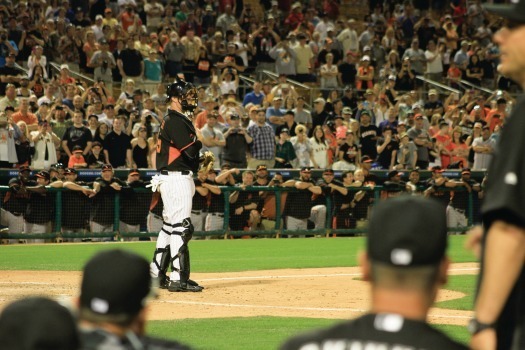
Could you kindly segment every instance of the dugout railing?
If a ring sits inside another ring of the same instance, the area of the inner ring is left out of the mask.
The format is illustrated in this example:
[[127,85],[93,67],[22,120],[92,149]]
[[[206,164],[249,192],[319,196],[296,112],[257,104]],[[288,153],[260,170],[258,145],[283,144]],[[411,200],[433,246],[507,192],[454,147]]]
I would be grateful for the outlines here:
[[[331,237],[345,235],[357,235],[366,234],[368,219],[375,203],[390,197],[401,195],[423,195],[428,186],[420,186],[415,193],[407,194],[404,187],[379,186],[369,187],[347,187],[350,194],[343,200],[330,195],[317,197],[312,195],[312,202],[287,202],[287,195],[291,192],[297,192],[296,188],[278,187],[245,187],[245,191],[265,197],[260,203],[258,208],[262,214],[262,221],[252,230],[248,230],[248,224],[243,230],[230,230],[230,219],[234,214],[229,199],[231,193],[240,189],[236,186],[221,186],[224,203],[224,219],[221,229],[212,231],[199,231],[194,233],[195,238],[241,238],[272,237],[279,238],[303,236]],[[148,240],[157,236],[159,232],[148,232],[146,224],[147,209],[135,214],[141,217],[140,230],[136,232],[120,232],[120,224],[123,196],[116,191],[113,200],[113,213],[108,213],[111,217],[113,228],[111,232],[89,232],[89,219],[92,214],[91,200],[86,198],[87,203],[77,213],[85,218],[85,229],[81,232],[63,232],[64,211],[63,194],[70,190],[50,188],[48,194],[54,196],[53,218],[50,231],[44,234],[36,234],[28,232],[9,232],[5,225],[5,212],[4,203],[10,187],[0,186],[2,221],[3,228],[0,234],[1,240],[24,240],[43,239],[50,241],[96,240],[106,241],[139,239]],[[434,193],[456,196],[455,200],[449,201],[455,205],[446,207],[447,202],[440,199],[449,219],[453,219],[449,229],[449,233],[459,233],[467,231],[472,225],[479,222],[479,213],[482,199],[480,192],[468,191],[463,187],[455,188],[437,188]],[[307,229],[293,230],[287,228],[287,210],[295,206],[304,206],[322,208],[315,218],[307,218]],[[141,197],[135,200],[135,205],[148,208],[151,200],[152,192],[144,188],[137,188],[132,190]],[[348,204],[359,190],[366,194],[360,203],[344,214],[341,210],[342,204]],[[72,208],[68,208],[70,214]],[[26,214],[20,213],[22,217]]]

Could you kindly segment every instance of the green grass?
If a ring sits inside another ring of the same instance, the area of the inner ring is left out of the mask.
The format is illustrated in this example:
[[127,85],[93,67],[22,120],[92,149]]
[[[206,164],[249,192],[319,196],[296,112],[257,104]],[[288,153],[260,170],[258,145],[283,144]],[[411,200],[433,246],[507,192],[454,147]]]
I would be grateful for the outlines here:
[[[238,349],[262,350],[271,349],[277,349],[288,337],[316,328],[327,327],[342,320],[298,318],[270,317],[254,317],[250,318],[227,318],[205,319],[192,319],[176,321],[153,321],[149,323],[148,333],[153,336],[174,339],[199,349],[231,350]],[[469,335],[463,326],[438,325],[437,328],[443,331],[456,340],[464,343],[468,343]]]
[[[364,248],[365,241],[364,237],[346,238],[266,239],[234,240],[204,240],[192,241],[190,245],[193,272],[224,272],[271,269],[357,266],[357,253]],[[151,259],[154,249],[154,242],[142,242],[138,243],[120,243],[49,245],[12,245],[0,247],[0,270],[49,270],[78,271],[92,255],[101,250],[119,248],[133,251],[143,256],[147,259]],[[464,236],[450,236],[449,254],[453,262],[465,262],[474,261],[473,255],[463,249]]]
[[472,310],[474,303],[474,293],[477,280],[477,275],[456,275],[454,276],[450,276],[446,288],[452,290],[461,292],[466,294],[466,296],[462,298],[436,303],[436,306],[442,308],[464,310]]
[[[362,236],[354,238],[262,239],[240,240],[200,240],[191,242],[190,247],[192,258],[192,272],[226,272],[271,269],[357,266],[357,253],[364,248],[365,240]],[[200,349],[275,349],[289,336],[314,328],[325,327],[339,321],[335,320],[300,318],[257,317],[251,318],[191,319],[172,321],[153,321],[148,325],[149,334],[175,339]],[[155,244],[151,242],[121,243],[54,245],[20,245],[0,246],[0,270],[32,270],[79,271],[88,259],[100,250],[119,248],[136,252],[149,260],[152,256]],[[447,289],[465,292],[467,297],[457,300],[438,303],[439,307],[471,310],[475,276],[451,276]],[[453,262],[475,262],[473,255],[463,249],[465,236],[450,236],[448,254]],[[465,343],[469,339],[465,327],[439,325],[438,327],[454,338]]]

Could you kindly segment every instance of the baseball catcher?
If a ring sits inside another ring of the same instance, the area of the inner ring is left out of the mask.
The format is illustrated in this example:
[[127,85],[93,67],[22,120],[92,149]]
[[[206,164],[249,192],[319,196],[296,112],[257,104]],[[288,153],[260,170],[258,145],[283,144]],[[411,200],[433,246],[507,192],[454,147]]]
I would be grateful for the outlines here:
[[[191,221],[192,199],[195,192],[194,182],[192,176],[199,168],[199,163],[204,167],[213,167],[213,155],[208,152],[201,155],[200,150],[202,146],[200,133],[196,130],[193,124],[193,112],[197,106],[197,91],[192,84],[177,78],[175,82],[167,87],[169,109],[160,130],[156,153],[156,164],[160,174],[152,177],[152,190],[160,192],[164,204],[163,219],[163,226],[159,234],[151,266],[151,276],[158,279],[161,288],[166,288],[172,292],[201,292],[203,288],[190,279],[190,255],[188,245],[194,229]],[[172,271],[168,280],[167,271],[171,264]]]

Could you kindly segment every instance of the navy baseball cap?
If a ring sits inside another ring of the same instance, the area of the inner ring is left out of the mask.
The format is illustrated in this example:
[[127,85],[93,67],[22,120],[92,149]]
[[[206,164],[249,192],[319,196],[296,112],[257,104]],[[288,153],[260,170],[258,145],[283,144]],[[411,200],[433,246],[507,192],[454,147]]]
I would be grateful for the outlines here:
[[367,244],[367,252],[371,261],[397,267],[411,267],[432,266],[438,264],[444,258],[447,245],[447,233],[446,214],[441,205],[435,200],[412,196],[402,196],[381,201],[374,208],[370,220]]
[[100,252],[88,261],[84,268],[80,296],[80,305],[82,309],[86,309],[95,314],[112,316],[123,315],[133,316],[146,306],[146,302],[152,290],[152,280],[149,270],[149,262],[137,254],[117,249]]
[[16,349],[69,350],[80,348],[80,340],[75,320],[71,312],[65,307],[50,299],[41,297],[29,297],[13,302],[5,308],[0,316],[0,343],[3,349]]
[[101,169],[102,172],[107,171],[113,171],[113,167],[109,164],[104,164]]
[[77,174],[77,170],[74,168],[66,168],[64,172],[65,175],[73,174]]
[[511,0],[512,4],[484,4],[483,6],[487,11],[492,12],[502,17],[507,19],[521,24],[525,24],[525,0]]
[[36,177],[43,178],[47,180],[50,180],[50,173],[48,171],[44,170],[41,171],[36,174]]

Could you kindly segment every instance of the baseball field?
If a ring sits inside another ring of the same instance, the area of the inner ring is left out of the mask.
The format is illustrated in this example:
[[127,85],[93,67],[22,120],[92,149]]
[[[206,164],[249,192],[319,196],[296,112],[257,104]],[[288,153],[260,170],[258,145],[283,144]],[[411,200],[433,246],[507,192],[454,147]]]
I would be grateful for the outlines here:
[[[199,349],[276,349],[287,337],[312,328],[325,326],[361,315],[369,306],[369,286],[361,279],[356,257],[363,248],[366,240],[362,237],[346,238],[198,240],[190,242],[192,260],[192,277],[206,288],[202,293],[170,293],[161,289],[158,298],[150,303],[148,332],[152,335],[176,339]],[[154,249],[154,242],[115,243],[23,245],[0,246],[0,309],[12,301],[25,296],[34,295],[48,296],[71,304],[78,293],[82,266],[92,255],[101,250],[116,248],[134,251],[149,260]],[[431,310],[429,320],[438,327],[460,341],[468,342],[468,335],[464,326],[472,315],[473,295],[478,268],[475,257],[463,248],[465,236],[450,236],[448,254],[452,261],[449,283],[439,292],[437,306]]]

